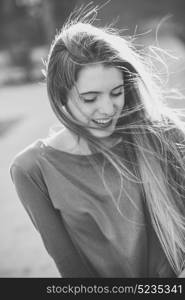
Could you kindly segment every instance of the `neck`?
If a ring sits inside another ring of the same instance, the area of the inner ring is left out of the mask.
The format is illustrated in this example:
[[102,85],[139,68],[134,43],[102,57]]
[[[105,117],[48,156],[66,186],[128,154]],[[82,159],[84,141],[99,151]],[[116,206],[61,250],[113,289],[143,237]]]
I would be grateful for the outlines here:
[[[100,138],[99,140],[102,144],[103,145],[108,148],[112,148],[113,147],[117,144],[121,142],[122,138],[123,137],[110,137],[106,138]],[[81,153],[87,154],[91,154],[92,153],[88,145],[88,142],[84,139],[81,137],[79,140],[78,144],[79,150],[80,148]]]
[[[78,154],[83,154],[85,155],[92,154],[92,152],[89,147],[88,142],[82,137],[77,136],[77,135],[68,129],[66,127],[65,131],[66,143],[66,147],[70,152]],[[121,142],[122,138],[120,137],[113,136],[105,138],[100,138],[99,140],[102,144],[108,148],[110,148],[117,144],[117,143]]]

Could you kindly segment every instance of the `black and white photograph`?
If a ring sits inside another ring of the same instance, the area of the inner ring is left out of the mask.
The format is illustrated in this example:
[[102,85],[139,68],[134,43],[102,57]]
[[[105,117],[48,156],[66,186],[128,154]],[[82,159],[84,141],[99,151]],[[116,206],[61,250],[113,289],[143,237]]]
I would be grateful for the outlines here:
[[0,278],[131,278],[136,279],[163,278],[185,278],[185,0],[107,0],[100,1],[70,0],[0,0],[0,171]]

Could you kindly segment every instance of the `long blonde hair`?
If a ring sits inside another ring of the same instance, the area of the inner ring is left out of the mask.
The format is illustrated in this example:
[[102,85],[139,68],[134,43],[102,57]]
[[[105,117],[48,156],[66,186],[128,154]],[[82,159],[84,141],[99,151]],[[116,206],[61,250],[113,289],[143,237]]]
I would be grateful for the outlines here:
[[[90,11],[84,18],[70,19],[56,36],[52,44],[46,65],[46,74],[47,88],[51,106],[58,119],[70,130],[86,139],[92,151],[101,152],[116,169],[121,179],[125,177],[135,182],[142,183],[144,196],[153,226],[168,260],[176,275],[180,274],[184,267],[185,249],[185,178],[185,165],[183,157],[185,133],[184,122],[170,109],[166,106],[164,94],[156,83],[151,72],[144,63],[144,59],[133,46],[130,40],[123,37],[114,29],[109,27],[101,28],[93,26],[94,16],[89,19]],[[116,126],[114,134],[123,137],[128,160],[135,162],[135,172],[131,171],[115,153],[103,145],[100,140],[91,135],[87,128],[84,128],[82,123],[76,121],[65,111],[69,91],[75,84],[79,72],[85,65],[100,63],[106,66],[113,66],[123,71],[125,90],[125,105]]]

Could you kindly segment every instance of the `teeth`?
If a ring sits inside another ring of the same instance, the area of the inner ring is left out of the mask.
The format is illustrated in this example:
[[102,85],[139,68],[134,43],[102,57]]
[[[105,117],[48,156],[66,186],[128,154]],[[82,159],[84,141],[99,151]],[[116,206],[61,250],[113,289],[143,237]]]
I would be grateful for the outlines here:
[[93,120],[97,123],[102,124],[106,124],[110,122],[112,120],[110,119],[106,120]]

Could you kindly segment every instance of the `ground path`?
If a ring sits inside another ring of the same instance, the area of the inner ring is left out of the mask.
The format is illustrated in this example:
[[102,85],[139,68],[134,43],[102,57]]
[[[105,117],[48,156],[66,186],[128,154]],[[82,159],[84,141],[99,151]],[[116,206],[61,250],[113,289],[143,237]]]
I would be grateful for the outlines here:
[[0,198],[0,238],[1,242],[0,251],[0,277],[58,277],[59,274],[52,260],[47,253],[42,244],[41,238],[33,226],[19,200],[9,175],[9,167],[11,160],[15,154],[38,138],[46,135],[50,126],[57,121],[48,103],[45,86],[42,84],[35,84],[16,87],[8,87],[0,89],[0,120],[16,119],[20,122],[15,122],[11,129],[4,135],[0,137],[0,189],[1,193]]

